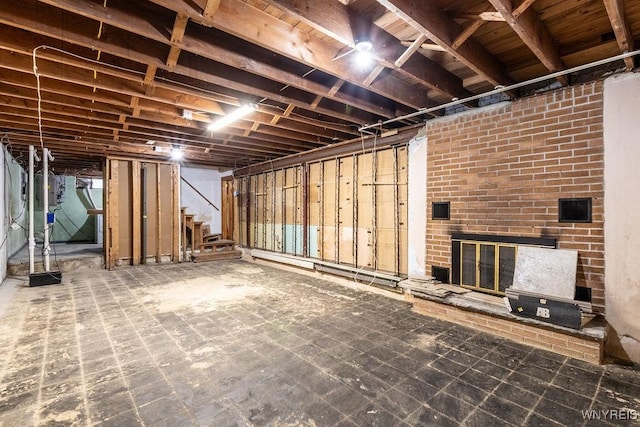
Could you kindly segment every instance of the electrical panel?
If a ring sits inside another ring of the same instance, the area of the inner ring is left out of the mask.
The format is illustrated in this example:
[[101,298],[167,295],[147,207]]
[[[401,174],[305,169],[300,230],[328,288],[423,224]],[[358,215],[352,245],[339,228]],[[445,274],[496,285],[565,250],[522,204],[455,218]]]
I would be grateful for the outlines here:
[[[56,175],[49,175],[48,184],[48,200],[49,206],[55,206],[65,202],[66,181],[64,176]],[[36,195],[40,206],[43,206],[43,196],[42,189],[43,178],[41,174],[36,176]]]

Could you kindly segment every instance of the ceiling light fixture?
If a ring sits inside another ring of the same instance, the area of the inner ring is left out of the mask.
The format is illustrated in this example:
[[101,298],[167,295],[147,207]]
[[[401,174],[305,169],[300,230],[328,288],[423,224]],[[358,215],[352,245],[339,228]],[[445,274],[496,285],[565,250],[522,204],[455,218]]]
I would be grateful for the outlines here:
[[356,41],[355,48],[357,51],[364,52],[369,52],[373,49],[373,45],[371,41],[367,39],[363,39]]
[[366,69],[370,67],[374,61],[373,54],[372,55],[373,46],[372,42],[368,38],[364,37],[355,41],[355,47],[354,51],[355,53],[355,61],[358,67],[362,69]]
[[171,160],[178,161],[182,160],[184,157],[184,152],[182,148],[180,147],[174,147],[171,149],[170,156]]
[[219,119],[209,124],[208,129],[210,131],[216,131],[245,116],[249,114],[257,109],[257,105],[253,104],[248,104],[243,106],[238,109],[231,112]]

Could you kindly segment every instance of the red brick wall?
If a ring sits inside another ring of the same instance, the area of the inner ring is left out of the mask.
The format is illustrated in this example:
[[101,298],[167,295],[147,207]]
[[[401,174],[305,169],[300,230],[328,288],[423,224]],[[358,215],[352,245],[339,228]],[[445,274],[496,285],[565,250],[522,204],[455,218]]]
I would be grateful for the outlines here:
[[[557,238],[559,248],[579,250],[578,285],[592,287],[593,302],[597,309],[604,310],[603,173],[603,84],[599,81],[525,98],[506,105],[497,105],[427,122],[428,145],[427,162],[427,272],[432,265],[451,267],[451,234],[458,232],[496,235]],[[592,197],[592,223],[558,223],[558,198]],[[432,201],[451,201],[451,220],[431,220],[431,205]]]

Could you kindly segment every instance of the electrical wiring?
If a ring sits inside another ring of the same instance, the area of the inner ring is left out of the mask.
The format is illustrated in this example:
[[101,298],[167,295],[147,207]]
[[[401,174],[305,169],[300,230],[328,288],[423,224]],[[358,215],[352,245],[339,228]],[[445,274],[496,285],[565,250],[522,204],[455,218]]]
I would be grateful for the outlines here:
[[[36,47],[32,52],[33,72],[36,79],[36,84],[38,103],[37,107],[38,111],[38,130],[40,146],[44,149],[44,138],[42,120],[42,98],[40,78],[40,74],[38,71],[37,62],[38,50],[50,50],[90,63],[111,68],[115,70],[136,74],[142,76],[147,73],[140,71],[103,62],[89,58],[55,47],[43,44]],[[156,76],[155,79],[185,88],[216,96],[221,94],[211,90],[175,80],[160,76]],[[322,120],[317,121],[321,123],[348,128],[358,128],[358,125],[340,123]],[[263,103],[267,98],[263,98],[257,103],[284,111],[283,108],[268,104]],[[297,117],[306,118],[301,114],[291,113]],[[312,69],[303,76],[304,77],[316,69]]]
[[[378,132],[374,132],[374,139],[371,154],[371,196],[370,207],[372,214],[375,228],[376,190],[376,184],[375,186],[377,164],[376,160]],[[374,269],[373,274],[368,284],[370,287],[379,276],[378,275],[377,238],[377,230],[373,229],[372,232],[373,262]],[[362,153],[363,157],[367,154],[365,147],[364,132],[361,132]],[[358,283],[358,276],[361,271],[357,270],[354,276],[354,282]]]

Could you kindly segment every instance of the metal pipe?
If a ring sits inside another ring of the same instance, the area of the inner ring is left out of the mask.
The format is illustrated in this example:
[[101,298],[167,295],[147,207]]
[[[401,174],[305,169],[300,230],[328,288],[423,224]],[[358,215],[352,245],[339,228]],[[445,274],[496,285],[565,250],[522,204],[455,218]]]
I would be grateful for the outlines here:
[[482,94],[475,95],[462,99],[457,99],[450,102],[433,107],[423,108],[415,112],[400,116],[381,122],[360,127],[358,131],[362,132],[371,128],[382,126],[420,115],[425,114],[449,107],[477,100],[484,97],[509,91],[533,84],[590,68],[610,63],[615,61],[620,60],[640,54],[640,49],[635,51],[624,53],[619,55],[585,64],[532,79],[507,86],[500,86],[493,90]]
[[29,232],[28,239],[29,261],[29,270],[32,275],[35,271],[35,262],[34,253],[35,249],[34,226],[34,166],[35,150],[33,145],[29,145],[28,179],[28,187],[29,201],[28,208]]
[[48,220],[49,206],[49,179],[48,175],[49,171],[48,167],[49,155],[49,151],[47,148],[43,148],[43,173],[42,192],[43,212],[44,238],[43,244],[44,264],[44,268],[46,272],[50,271],[50,261],[49,257],[50,247],[50,233]]

